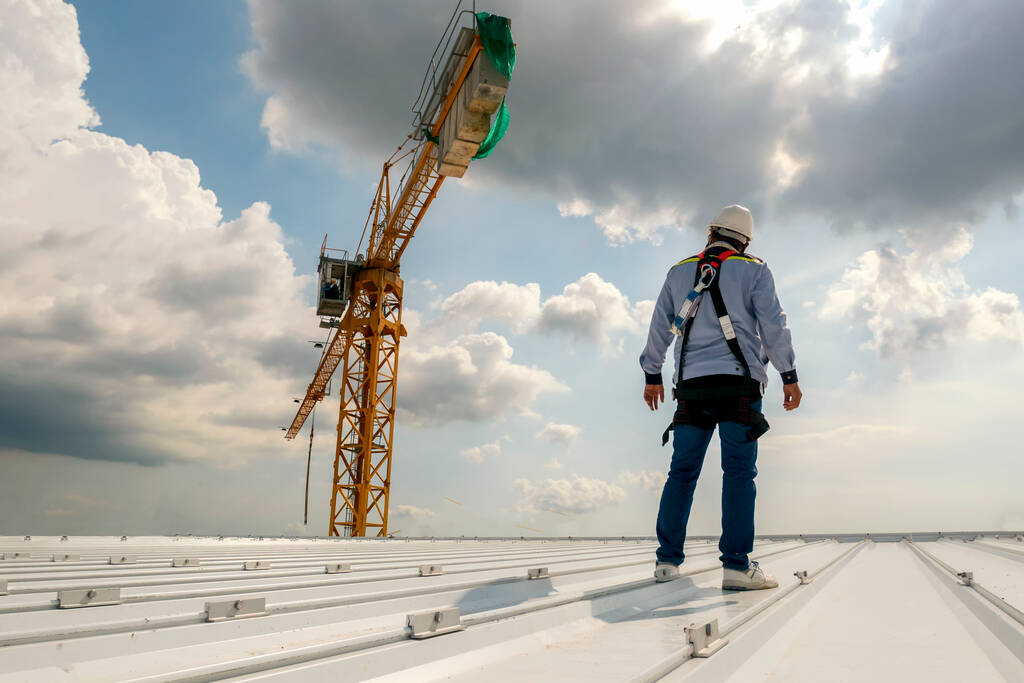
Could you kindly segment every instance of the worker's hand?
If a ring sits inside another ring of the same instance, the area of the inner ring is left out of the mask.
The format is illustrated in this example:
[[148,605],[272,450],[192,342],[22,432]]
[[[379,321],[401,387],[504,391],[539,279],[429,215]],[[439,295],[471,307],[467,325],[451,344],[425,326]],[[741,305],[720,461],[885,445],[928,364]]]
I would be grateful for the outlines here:
[[799,407],[802,397],[802,393],[797,383],[783,384],[784,399],[783,406],[786,411],[790,411]]
[[644,394],[644,401],[649,406],[652,411],[657,409],[659,400],[664,403],[664,385],[649,385],[645,385]]

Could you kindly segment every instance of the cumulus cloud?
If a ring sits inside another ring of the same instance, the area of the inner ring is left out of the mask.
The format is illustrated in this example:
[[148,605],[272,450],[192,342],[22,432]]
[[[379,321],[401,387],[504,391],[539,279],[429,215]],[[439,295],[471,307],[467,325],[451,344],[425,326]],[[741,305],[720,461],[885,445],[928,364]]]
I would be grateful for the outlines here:
[[654,302],[647,300],[633,303],[613,284],[591,272],[564,287],[561,294],[553,295],[542,302],[539,285],[532,283],[521,285],[506,282],[476,281],[448,297],[441,304],[441,311],[448,320],[471,329],[485,319],[507,323],[514,332],[523,333],[565,334],[575,339],[594,343],[606,350],[611,348],[613,334],[639,334],[647,329]]
[[513,331],[519,333],[526,332],[535,325],[541,309],[539,284],[533,283],[522,285],[505,282],[498,283],[494,281],[474,281],[445,299],[441,304],[441,310],[445,317],[472,329],[484,320],[503,322]]
[[565,286],[562,294],[554,296],[544,302],[537,329],[547,332],[561,332],[602,345],[610,344],[610,334],[617,332],[636,333],[644,329],[649,320],[644,320],[642,316],[651,310],[641,302],[631,307],[628,298],[611,283],[604,280],[595,273],[588,273],[575,282]]
[[[72,7],[53,0],[34,5],[26,2],[8,3],[5,9],[5,20],[0,26],[0,38],[4,59],[0,66],[0,88],[5,94],[4,106],[0,113],[0,152],[0,164],[7,168],[13,160],[7,154],[28,148],[43,151],[54,140],[64,137],[79,128],[99,125],[99,117],[83,96],[81,85],[89,70],[88,57],[78,38],[77,15]],[[5,177],[5,185],[15,179]]]
[[512,363],[514,350],[505,337],[491,332],[462,335],[444,342],[410,336],[403,346],[400,368],[401,394],[398,401],[398,409],[405,423],[417,426],[437,426],[456,421],[481,421],[501,417],[507,414],[532,415],[530,405],[541,395],[568,391],[567,387],[545,369]]
[[579,426],[549,422],[542,430],[537,433],[536,437],[556,444],[569,445],[575,442],[582,430]]
[[602,508],[619,504],[626,500],[627,494],[620,486],[600,479],[593,479],[576,476],[572,480],[560,479],[546,479],[535,482],[524,478],[513,481],[513,488],[520,494],[515,506],[516,511],[526,514],[535,514],[542,511],[551,511],[570,514],[591,512]]
[[[925,3],[856,2],[848,0],[770,0],[766,2],[684,3],[650,0],[626,3],[605,1],[546,3],[508,2],[496,9],[512,17],[520,55],[509,96],[514,119],[498,154],[474,166],[468,177],[474,184],[510,186],[551,197],[565,216],[591,216],[612,243],[658,238],[667,229],[701,224],[722,205],[736,202],[777,215],[808,212],[837,225],[877,227],[969,215],[993,200],[1001,204],[1024,184],[1024,137],[1019,135],[1022,90],[1004,86],[1015,81],[1015,65],[1024,61],[1024,47],[1017,35],[1024,13],[1021,3],[942,0]],[[266,124],[271,141],[287,148],[296,137],[331,145],[374,163],[404,135],[410,123],[408,108],[445,17],[425,3],[406,3],[383,12],[374,6],[310,1],[297,13],[284,0],[249,0],[256,47],[244,61],[254,83],[268,92]],[[586,31],[579,31],[579,16],[587,16]]]
[[501,448],[500,441],[494,441],[494,442],[471,447],[464,450],[459,453],[460,457],[468,462],[475,464],[480,464],[486,459],[498,456],[501,452]]
[[[653,301],[633,303],[613,285],[592,272],[564,287],[562,292],[542,301],[539,284],[485,281],[472,282],[439,303],[440,318],[424,322],[416,312],[406,311],[404,320],[411,333],[403,343],[399,368],[402,391],[397,404],[402,419],[413,426],[437,426],[460,420],[481,421],[509,415],[536,416],[530,406],[541,395],[569,391],[567,387],[546,370],[513,362],[514,350],[506,337],[491,331],[476,332],[483,322],[503,322],[515,333],[566,334],[597,344],[604,352],[613,349],[612,336],[618,333],[642,334],[649,321]],[[546,439],[568,443],[575,439],[579,429],[569,425],[558,425],[543,433]],[[488,454],[474,451],[462,456],[472,462],[479,462]]]
[[146,149],[89,129],[99,122],[80,89],[88,69],[73,7],[51,1],[7,4],[0,30],[0,81],[5,97],[0,134],[0,373],[0,448],[153,464],[175,459],[207,459],[227,466],[280,448],[281,399],[302,383],[293,373],[295,357],[307,353],[294,330],[308,326],[312,317],[301,299],[306,280],[297,276],[267,204],[257,202],[230,221],[223,220],[215,195],[201,186],[198,168],[188,159]]
[[431,509],[418,507],[413,505],[403,504],[395,507],[389,514],[391,518],[416,518],[423,519],[436,517],[437,513]]
[[660,495],[667,477],[664,472],[654,471],[649,471],[631,472],[621,472],[617,480],[622,486],[638,487],[650,494]]
[[818,315],[825,320],[865,324],[871,337],[864,345],[885,357],[913,351],[944,348],[955,340],[964,339],[975,342],[1002,340],[1024,345],[1024,315],[1017,295],[992,288],[979,291],[968,286],[960,265],[972,248],[973,238],[962,228],[953,238],[940,245],[914,249],[908,253],[900,253],[890,247],[883,247],[863,253],[844,273],[840,281],[830,287]]

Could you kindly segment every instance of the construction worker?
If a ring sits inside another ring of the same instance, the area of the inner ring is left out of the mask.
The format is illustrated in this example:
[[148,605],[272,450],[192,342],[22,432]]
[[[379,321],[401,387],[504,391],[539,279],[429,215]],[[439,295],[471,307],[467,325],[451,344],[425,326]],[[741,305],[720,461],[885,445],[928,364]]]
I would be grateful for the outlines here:
[[790,331],[776,293],[772,274],[765,262],[746,253],[755,226],[749,210],[737,204],[724,207],[709,224],[706,251],[677,263],[669,271],[652,316],[647,344],[639,359],[645,375],[644,402],[654,411],[665,398],[661,371],[669,344],[676,339],[674,397],[678,403],[673,420],[663,436],[663,446],[672,430],[673,452],[668,477],[663,489],[657,521],[658,550],[654,577],[659,581],[678,579],[687,524],[696,483],[716,424],[720,433],[723,476],[722,505],[722,533],[719,545],[723,567],[722,589],[752,590],[778,587],[776,579],[748,558],[753,546],[757,438],[769,428],[760,410],[769,360],[782,376],[785,411],[796,409],[801,402]]
[[341,300],[341,293],[337,280],[332,279],[326,290],[325,294],[325,298],[336,300]]

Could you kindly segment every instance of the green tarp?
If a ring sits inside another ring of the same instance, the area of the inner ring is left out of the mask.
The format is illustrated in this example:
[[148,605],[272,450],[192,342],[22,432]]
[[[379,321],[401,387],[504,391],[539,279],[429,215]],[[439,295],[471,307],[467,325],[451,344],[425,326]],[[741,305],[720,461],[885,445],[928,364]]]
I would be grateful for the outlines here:
[[[485,12],[480,12],[476,15],[478,32],[484,50],[498,71],[510,78],[516,62],[515,47],[508,18],[495,15]],[[473,158],[478,159],[487,157],[504,135],[508,127],[510,118],[508,109],[503,100],[486,138],[481,144],[477,153]]]
[[508,18],[490,14],[486,12],[480,12],[476,14],[478,32],[483,48],[499,72],[510,78],[516,62],[515,47],[511,32]]
[[487,136],[480,146],[476,155],[472,159],[479,159],[487,157],[496,145],[503,137],[508,127],[510,118],[508,109],[503,100],[493,123]]

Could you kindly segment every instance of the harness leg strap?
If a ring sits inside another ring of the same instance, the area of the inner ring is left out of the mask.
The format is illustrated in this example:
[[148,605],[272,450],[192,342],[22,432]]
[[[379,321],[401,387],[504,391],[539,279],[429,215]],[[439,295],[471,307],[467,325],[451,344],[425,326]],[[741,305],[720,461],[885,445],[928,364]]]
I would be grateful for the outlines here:
[[708,415],[688,409],[687,400],[679,400],[677,409],[669,426],[663,433],[662,438],[662,446],[666,445],[670,433],[675,426],[689,424],[704,429],[712,430],[716,427],[717,423],[716,419]]
[[771,428],[763,413],[756,411],[751,411],[751,419],[749,423],[752,426],[748,433],[747,437],[749,441],[755,441],[765,434]]

